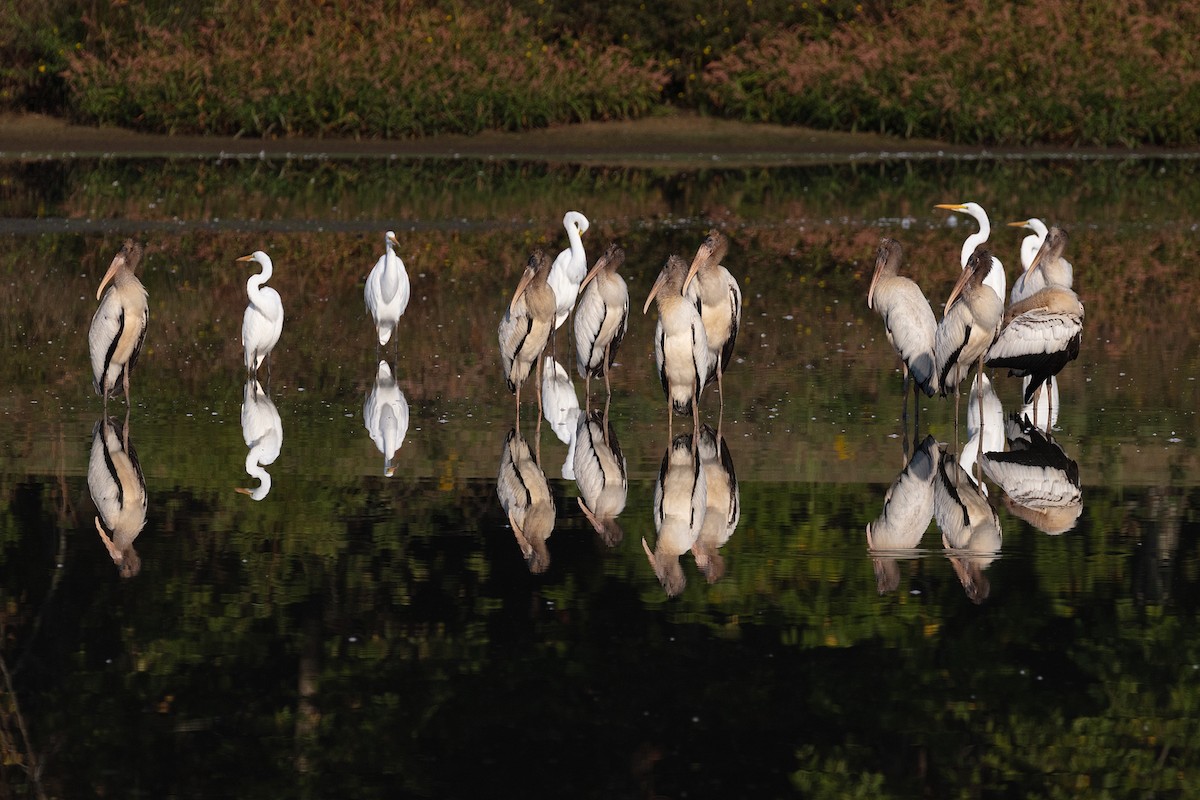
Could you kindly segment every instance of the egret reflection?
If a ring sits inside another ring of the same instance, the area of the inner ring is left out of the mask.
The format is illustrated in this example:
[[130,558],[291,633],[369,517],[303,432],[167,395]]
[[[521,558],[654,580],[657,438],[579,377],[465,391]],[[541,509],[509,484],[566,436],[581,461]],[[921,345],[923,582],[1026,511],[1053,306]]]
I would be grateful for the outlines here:
[[732,536],[740,519],[740,492],[732,459],[724,437],[708,425],[702,425],[698,448],[706,495],[704,519],[692,550],[696,565],[710,584],[722,579],[726,570],[724,558],[719,552]]
[[934,515],[935,480],[938,475],[937,465],[941,457],[941,449],[933,436],[929,434],[915,450],[912,456],[886,492],[882,511],[877,518],[866,526],[866,541],[873,563],[879,593],[884,594],[895,590],[899,583],[898,559],[917,549]]
[[954,454],[944,451],[939,458],[938,475],[934,482],[934,517],[942,533],[943,544],[953,567],[967,595],[973,602],[980,603],[987,599],[991,585],[983,572],[999,555],[1002,543],[1002,532],[998,516],[984,493],[974,480],[960,465]]
[[536,574],[544,573],[549,566],[550,558],[547,542],[553,531],[556,519],[556,508],[547,478],[534,457],[527,442],[517,428],[512,428],[506,437],[501,456],[497,481],[497,496],[505,513],[530,572]]
[[562,467],[562,477],[567,480],[575,480],[574,458],[577,426],[582,413],[574,386],[566,369],[551,356],[546,355],[542,372],[541,393],[542,413],[559,440],[568,445],[568,451]]
[[238,492],[249,496],[256,501],[264,499],[271,490],[272,478],[264,467],[274,463],[280,452],[283,434],[280,416],[274,403],[262,388],[257,379],[251,375],[246,381],[241,409],[241,426],[245,444],[250,448],[245,461],[246,472],[253,478],[257,478],[260,482],[256,488],[237,488]]
[[1074,528],[1082,512],[1082,494],[1078,466],[1052,438],[1044,433],[1024,416],[1008,420],[1008,451],[986,453],[980,460],[983,471],[1003,492],[1003,503],[1008,512],[1048,534],[1058,535]]
[[578,503],[581,510],[603,542],[611,548],[623,540],[623,531],[616,519],[625,508],[628,492],[627,465],[611,423],[598,410],[580,416],[574,439],[573,471],[579,492]]
[[395,455],[404,442],[409,425],[409,408],[405,395],[398,385],[392,369],[385,360],[379,360],[375,380],[365,400],[363,411],[364,423],[372,441],[384,457],[384,475],[391,478],[395,472]]
[[1005,450],[1005,433],[1003,409],[988,376],[980,371],[972,383],[967,412],[967,429],[968,439],[959,456],[959,463],[963,470],[972,476],[983,494],[987,496],[987,487],[980,479],[976,466],[982,454]]
[[698,448],[692,434],[680,434],[672,439],[664,455],[655,485],[653,514],[656,531],[655,546],[653,552],[644,537],[642,541],[644,551],[659,581],[669,597],[677,596],[686,586],[686,578],[680,558],[695,546],[704,518],[707,500],[707,488]]
[[97,421],[94,427],[88,467],[88,484],[90,493],[98,513],[94,521],[99,537],[122,577],[133,577],[141,571],[141,559],[132,544],[145,525],[147,513],[147,498],[144,476],[135,452],[128,439],[128,416],[121,432],[113,419],[105,417]]

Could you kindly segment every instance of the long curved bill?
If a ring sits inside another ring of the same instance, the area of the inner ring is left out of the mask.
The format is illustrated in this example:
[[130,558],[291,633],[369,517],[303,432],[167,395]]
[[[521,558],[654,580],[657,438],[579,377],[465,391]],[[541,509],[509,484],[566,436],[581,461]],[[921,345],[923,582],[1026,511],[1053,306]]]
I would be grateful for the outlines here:
[[583,289],[609,264],[609,256],[607,252],[599,257],[596,262],[586,275],[580,284],[579,292],[582,293]]
[[508,306],[509,313],[511,314],[517,300],[526,290],[536,273],[531,267],[527,267],[520,280],[512,297]]
[[667,270],[663,269],[660,273],[653,286],[645,302],[643,309],[643,314],[646,314],[652,302],[667,280]]
[[[943,315],[947,314],[950,308],[962,293],[975,270],[978,267],[976,263],[973,268],[963,269],[958,278],[944,307]],[[975,256],[972,256],[968,266],[971,267],[972,263],[976,261]]]
[[714,245],[712,237],[707,237],[698,250],[690,266],[682,287],[682,293],[686,293],[691,282],[701,266],[705,264],[712,257],[714,249]]
[[115,276],[126,263],[124,252],[120,252],[114,257],[97,290],[96,299],[100,299],[106,286]]

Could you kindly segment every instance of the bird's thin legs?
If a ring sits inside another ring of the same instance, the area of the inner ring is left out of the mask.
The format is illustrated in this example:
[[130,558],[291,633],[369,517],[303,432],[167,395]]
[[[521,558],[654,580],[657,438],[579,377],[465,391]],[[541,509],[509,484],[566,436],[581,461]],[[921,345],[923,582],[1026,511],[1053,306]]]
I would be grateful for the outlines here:
[[129,448],[129,426],[130,410],[127,403],[127,407],[123,427],[123,443],[125,451],[128,452]]

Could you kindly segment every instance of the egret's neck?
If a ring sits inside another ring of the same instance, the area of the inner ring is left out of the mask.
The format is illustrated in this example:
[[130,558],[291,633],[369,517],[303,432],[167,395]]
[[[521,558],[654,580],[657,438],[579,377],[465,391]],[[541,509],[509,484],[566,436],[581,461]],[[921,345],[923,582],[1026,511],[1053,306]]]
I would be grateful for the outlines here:
[[273,268],[272,264],[269,260],[264,263],[260,262],[262,266],[262,272],[252,276],[247,282],[247,293],[252,302],[261,307],[261,287],[269,280],[273,273]]
[[399,258],[394,251],[394,247],[389,239],[386,245],[386,250],[384,258],[384,269],[381,280],[381,288],[385,297],[389,299],[395,296],[399,288],[400,281],[399,276]]
[[260,485],[250,492],[250,496],[257,501],[262,500],[269,492],[272,486],[272,479],[269,473],[262,467],[258,464],[257,457],[256,448],[252,448],[246,459],[245,467],[246,471],[252,478],[256,478],[260,480]]
[[990,226],[986,218],[980,221],[980,230],[976,233],[966,238],[963,245],[960,257],[960,263],[963,269],[966,267],[968,260],[977,247],[987,241],[990,235]]
[[584,248],[580,234],[577,225],[573,224],[567,227],[567,231],[572,257],[578,259],[586,259]]

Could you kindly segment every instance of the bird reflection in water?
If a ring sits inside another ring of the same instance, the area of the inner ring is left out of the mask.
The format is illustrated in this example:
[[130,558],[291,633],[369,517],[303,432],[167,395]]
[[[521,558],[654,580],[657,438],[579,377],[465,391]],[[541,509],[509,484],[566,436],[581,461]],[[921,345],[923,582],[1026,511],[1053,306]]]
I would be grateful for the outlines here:
[[669,597],[677,596],[686,586],[686,578],[679,558],[695,546],[704,518],[707,500],[707,488],[698,448],[691,434],[681,434],[673,438],[664,456],[655,485],[653,514],[656,531],[656,542],[653,552],[645,539],[642,540],[643,548],[656,575]]
[[375,380],[365,400],[363,411],[364,423],[372,441],[384,457],[384,475],[391,478],[395,472],[395,454],[403,444],[409,425],[409,409],[406,397],[398,385],[392,369],[385,360],[379,360]]
[[983,572],[999,554],[1002,542],[1002,533],[998,516],[984,493],[969,474],[963,470],[954,454],[943,450],[939,458],[938,473],[934,483],[934,517],[943,535],[943,544],[953,567],[968,597],[977,604],[986,600],[990,591],[990,584]]
[[580,509],[606,546],[614,547],[623,540],[623,532],[616,519],[625,508],[628,492],[627,465],[611,423],[600,411],[594,411],[580,416],[574,438],[573,471],[580,495],[577,499]]
[[986,484],[982,483],[979,467],[981,454],[1005,450],[1005,432],[1003,410],[990,379],[983,373],[976,373],[971,388],[967,412],[967,431],[968,439],[959,456],[959,463],[963,470],[970,475],[986,497],[987,493]]
[[1074,528],[1082,512],[1082,494],[1078,466],[1052,438],[1043,432],[1028,419],[1023,416],[1008,419],[1007,426],[1008,451],[984,453],[980,460],[983,471],[1003,492],[1003,502],[1007,511],[1045,533],[1053,535],[1061,534]]
[[732,459],[724,437],[708,425],[702,425],[698,447],[706,494],[704,519],[692,550],[697,566],[710,584],[719,581],[726,571],[724,558],[719,552],[732,536],[740,520],[740,492]]
[[506,437],[501,457],[497,482],[497,496],[506,515],[530,572],[536,574],[544,573],[549,566],[550,560],[547,542],[555,526],[556,508],[548,481],[518,428],[512,428]]
[[[576,442],[576,432],[581,412],[574,386],[565,368],[550,356],[546,355],[542,372],[541,397],[543,415],[560,441],[569,446],[562,468],[562,477],[567,480],[575,480],[574,457]],[[535,447],[537,457],[540,462],[540,447]]]
[[282,426],[280,416],[273,402],[263,389],[256,378],[251,376],[246,381],[241,409],[241,425],[245,444],[250,448],[245,461],[246,472],[252,477],[259,479],[260,483],[256,488],[237,488],[236,491],[259,501],[266,497],[272,486],[272,478],[264,467],[274,463],[280,452],[282,441]]
[[911,458],[890,486],[885,495],[883,508],[878,518],[866,526],[866,541],[872,560],[879,594],[885,594],[897,589],[900,577],[898,559],[914,553],[929,526],[934,514],[935,479],[938,475],[937,464],[941,456],[941,451],[935,438],[930,434],[915,449]]
[[133,577],[141,571],[141,559],[132,544],[145,525],[147,513],[147,498],[144,477],[135,452],[128,438],[128,414],[123,431],[119,432],[115,420],[104,417],[95,423],[88,467],[88,484],[90,493],[98,513],[94,521],[100,538],[122,577]]

